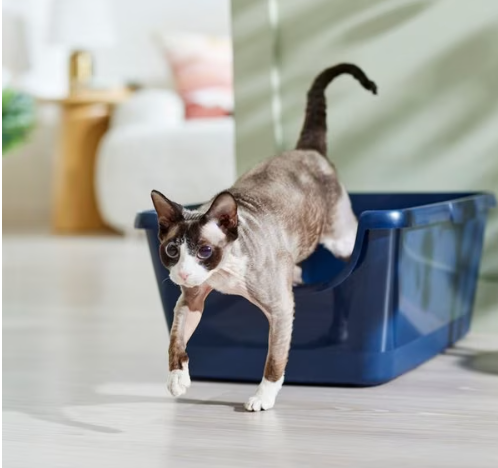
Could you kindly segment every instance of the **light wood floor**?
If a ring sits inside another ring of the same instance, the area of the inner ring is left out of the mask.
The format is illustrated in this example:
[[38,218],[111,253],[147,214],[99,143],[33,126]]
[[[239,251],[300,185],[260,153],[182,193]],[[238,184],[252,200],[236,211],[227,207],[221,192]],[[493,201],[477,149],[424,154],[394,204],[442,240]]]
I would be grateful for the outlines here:
[[241,404],[254,390],[255,386],[195,382],[184,400],[173,400],[165,391],[167,334],[144,240],[50,238],[46,236],[4,236],[3,293],[3,409],[4,467],[68,467],[240,467],[399,467],[430,468],[434,467],[471,468],[498,467],[498,334],[475,333],[454,349],[390,384],[369,389],[284,387],[275,409],[264,413],[243,413]]

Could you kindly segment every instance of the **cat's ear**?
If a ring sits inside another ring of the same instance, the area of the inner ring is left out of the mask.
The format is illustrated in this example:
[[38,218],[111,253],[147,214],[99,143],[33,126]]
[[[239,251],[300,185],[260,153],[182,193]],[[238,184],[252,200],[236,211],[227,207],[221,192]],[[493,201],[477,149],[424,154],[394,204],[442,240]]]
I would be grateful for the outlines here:
[[237,204],[232,194],[228,192],[222,192],[215,198],[206,214],[207,219],[215,220],[220,227],[225,230],[232,230],[236,228],[238,224],[237,209]]
[[166,229],[170,226],[183,220],[183,207],[180,205],[167,199],[163,194],[155,190],[151,192],[152,201],[156,210],[160,227]]

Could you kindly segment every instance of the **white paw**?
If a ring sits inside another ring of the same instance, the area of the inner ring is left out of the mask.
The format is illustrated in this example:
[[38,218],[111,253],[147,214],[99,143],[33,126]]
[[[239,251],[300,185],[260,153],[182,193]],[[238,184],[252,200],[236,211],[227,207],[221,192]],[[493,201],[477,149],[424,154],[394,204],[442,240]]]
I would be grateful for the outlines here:
[[171,371],[168,377],[167,383],[167,387],[169,391],[172,396],[177,397],[185,394],[187,390],[191,384],[188,368],[188,366],[183,369]]
[[270,409],[274,406],[275,402],[275,398],[261,396],[257,394],[250,398],[244,405],[246,410],[253,412],[258,412],[262,410],[266,410]]
[[302,275],[302,268],[296,265],[294,266],[293,275],[293,285],[299,285],[303,284]]
[[257,393],[246,402],[244,406],[247,411],[258,412],[262,410],[266,410],[270,409],[274,406],[276,398],[282,386],[284,378],[283,377],[276,382],[267,381],[264,377],[258,388]]
[[355,237],[350,237],[337,240],[333,239],[328,239],[323,242],[323,244],[328,250],[332,252],[335,257],[341,259],[349,259],[351,256],[354,249],[355,241]]

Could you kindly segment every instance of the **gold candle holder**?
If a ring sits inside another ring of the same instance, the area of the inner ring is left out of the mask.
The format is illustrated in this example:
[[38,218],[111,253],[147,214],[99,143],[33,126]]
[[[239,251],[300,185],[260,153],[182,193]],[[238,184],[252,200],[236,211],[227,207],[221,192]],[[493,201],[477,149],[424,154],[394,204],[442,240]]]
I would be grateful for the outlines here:
[[93,75],[94,63],[92,54],[87,51],[77,50],[71,53],[69,65],[69,75],[70,93],[73,94],[86,88],[87,88],[92,79]]

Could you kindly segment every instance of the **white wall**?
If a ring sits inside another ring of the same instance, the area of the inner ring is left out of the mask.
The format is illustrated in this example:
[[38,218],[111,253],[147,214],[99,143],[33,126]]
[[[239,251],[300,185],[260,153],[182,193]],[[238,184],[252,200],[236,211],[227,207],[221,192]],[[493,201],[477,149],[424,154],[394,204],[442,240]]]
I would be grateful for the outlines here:
[[[196,31],[214,34],[228,34],[230,30],[230,0],[108,0],[113,13],[117,35],[117,45],[107,50],[95,51],[97,78],[102,81],[119,82],[134,80],[149,84],[167,84],[169,74],[166,61],[153,38],[155,32],[184,31]],[[8,229],[15,229],[20,226],[33,227],[48,227],[49,223],[51,191],[51,180],[58,124],[58,116],[55,109],[42,105],[39,110],[39,125],[29,144],[4,158],[3,163],[3,226]],[[59,46],[47,42],[47,31],[50,26],[51,0],[4,0],[2,6],[4,22],[16,15],[23,19],[30,65],[30,69],[22,78],[22,87],[38,96],[61,96],[67,91],[67,53]],[[11,53],[17,54],[21,45],[18,40],[6,37],[3,42],[3,52],[6,57]]]
[[[146,83],[166,82],[168,74],[168,66],[154,37],[156,33],[164,33],[176,31],[196,31],[211,34],[230,34],[230,0],[107,0],[112,12],[118,42],[115,46],[94,51],[96,63],[96,75],[98,79],[114,81],[135,80]],[[48,31],[50,23],[52,0],[3,0],[2,9],[8,21],[9,15],[19,15],[24,19],[31,69],[23,78],[26,87],[39,95],[62,95],[67,89],[67,51],[61,46],[48,42]],[[7,39],[3,45],[3,52],[15,52],[19,45],[17,40],[13,41]]]
[[115,50],[102,50],[97,54],[98,71],[102,76],[121,77],[157,82],[163,78],[168,71],[165,60],[155,42],[153,35],[157,32],[182,31],[197,31],[210,34],[230,34],[230,0],[113,0],[113,6],[116,13],[116,21],[117,33],[120,40],[119,47]]

